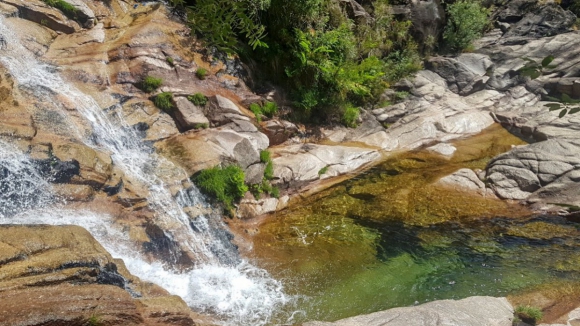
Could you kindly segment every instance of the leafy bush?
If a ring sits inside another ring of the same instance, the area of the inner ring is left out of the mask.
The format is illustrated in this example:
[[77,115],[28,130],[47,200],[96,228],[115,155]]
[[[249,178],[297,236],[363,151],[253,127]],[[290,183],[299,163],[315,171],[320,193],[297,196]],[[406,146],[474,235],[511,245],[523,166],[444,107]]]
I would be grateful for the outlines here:
[[359,109],[356,107],[351,106],[347,106],[344,112],[342,117],[342,121],[344,125],[351,128],[355,128],[357,125],[357,121],[359,117],[360,113]]
[[478,1],[460,0],[448,6],[447,10],[448,14],[447,24],[444,30],[443,37],[449,47],[453,51],[460,51],[467,48],[476,39],[480,37],[489,24],[488,17],[489,11],[481,5]]
[[191,178],[197,184],[204,193],[214,197],[224,205],[229,210],[233,209],[233,203],[242,198],[244,194],[248,191],[248,186],[244,183],[245,177],[243,170],[239,167],[234,165],[231,165],[224,168],[215,167],[201,171],[197,176]]
[[161,78],[156,78],[151,76],[147,76],[141,81],[140,86],[140,88],[144,91],[148,93],[151,93],[162,85],[163,81]]
[[202,107],[206,105],[208,101],[207,97],[204,95],[200,93],[196,93],[192,95],[190,95],[186,98],[191,102],[197,106],[201,106]]
[[63,0],[44,0],[45,3],[50,6],[59,9],[66,16],[70,19],[77,19],[77,8],[75,7],[71,4]]
[[168,92],[164,92],[159,94],[154,98],[154,103],[157,107],[166,112],[170,112],[174,107],[172,97],[172,93]]
[[541,310],[535,307],[527,306],[518,306],[515,311],[515,313],[516,317],[528,324],[535,325],[543,318],[543,314]]
[[205,68],[198,68],[196,71],[196,75],[200,80],[204,80],[205,79],[208,72]]
[[262,112],[267,116],[271,118],[272,117],[276,114],[278,113],[278,107],[276,103],[267,101],[264,104],[262,107]]

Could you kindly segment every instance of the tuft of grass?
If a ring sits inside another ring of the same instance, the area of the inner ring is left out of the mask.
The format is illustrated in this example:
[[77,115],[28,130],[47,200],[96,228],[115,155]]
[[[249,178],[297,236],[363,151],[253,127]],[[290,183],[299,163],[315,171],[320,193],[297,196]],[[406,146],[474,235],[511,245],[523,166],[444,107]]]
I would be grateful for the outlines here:
[[207,69],[203,68],[198,68],[196,72],[196,76],[201,80],[204,80],[206,77],[208,72]]
[[207,104],[208,100],[206,96],[200,93],[196,93],[192,95],[190,95],[186,98],[191,102],[197,106],[204,106]]
[[274,176],[273,163],[272,161],[268,161],[266,164],[266,166],[264,172],[264,178],[268,180],[274,179],[273,178]]
[[260,152],[260,160],[262,163],[266,163],[271,162],[271,154],[268,150],[264,150]]
[[210,126],[206,123],[199,123],[194,125],[194,129],[206,129]]
[[99,315],[93,314],[88,318],[87,323],[90,326],[97,326],[101,325],[101,319]]
[[66,16],[70,19],[77,19],[77,15],[78,9],[71,4],[63,0],[44,0],[45,3],[50,6],[58,9]]
[[253,112],[255,116],[257,122],[260,123],[262,120],[262,116],[263,114],[262,109],[257,103],[253,103],[249,106],[249,110]]
[[140,88],[144,91],[148,93],[152,92],[161,86],[163,82],[163,79],[150,76],[146,76],[141,82],[140,84]]
[[219,201],[224,204],[227,209],[231,211],[235,202],[242,198],[244,194],[248,191],[248,186],[244,183],[245,175],[241,168],[235,165],[231,165],[224,168],[218,166],[201,171],[198,175],[191,178],[200,188],[205,193],[215,198]]
[[359,117],[360,113],[359,109],[356,107],[349,105],[345,108],[341,121],[346,127],[353,128],[357,127],[357,121]]
[[167,57],[166,60],[168,64],[172,67],[176,66],[175,65],[174,60],[172,57]]
[[318,171],[318,174],[319,176],[327,173],[329,167],[327,166],[326,166],[322,168]]
[[543,314],[540,308],[529,306],[518,306],[515,310],[515,317],[520,320],[524,322],[532,325],[536,325],[543,317]]
[[172,93],[168,92],[164,92],[157,95],[154,99],[154,103],[157,107],[166,112],[171,112],[174,108],[172,97]]
[[280,196],[280,192],[278,187],[274,186],[273,185],[270,195],[275,198],[279,198]]

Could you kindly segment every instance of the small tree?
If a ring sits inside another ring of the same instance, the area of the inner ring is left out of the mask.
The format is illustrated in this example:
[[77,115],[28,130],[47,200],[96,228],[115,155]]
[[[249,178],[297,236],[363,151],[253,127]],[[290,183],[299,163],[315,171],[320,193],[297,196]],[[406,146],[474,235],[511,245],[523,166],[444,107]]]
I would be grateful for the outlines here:
[[454,51],[461,51],[469,47],[474,40],[481,36],[483,32],[489,24],[488,17],[489,10],[483,7],[476,1],[460,0],[448,6],[448,17],[447,24],[444,30],[443,37],[450,49]]

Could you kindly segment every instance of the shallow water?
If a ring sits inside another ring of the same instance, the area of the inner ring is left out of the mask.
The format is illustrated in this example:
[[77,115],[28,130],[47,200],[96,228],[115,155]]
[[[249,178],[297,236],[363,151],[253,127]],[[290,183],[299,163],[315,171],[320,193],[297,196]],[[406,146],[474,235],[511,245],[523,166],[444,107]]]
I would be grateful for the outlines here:
[[478,136],[455,142],[457,151],[451,160],[423,150],[393,157],[361,176],[335,186],[288,210],[272,215],[259,225],[253,238],[253,259],[285,284],[287,292],[301,298],[277,316],[279,322],[299,322],[307,320],[333,320],[395,307],[411,305],[439,299],[460,298],[476,295],[504,296],[530,290],[547,283],[557,281],[576,281],[580,279],[580,269],[578,265],[580,233],[576,224],[557,217],[537,217],[518,204],[473,195],[465,192],[433,185],[434,181],[462,167],[483,168],[490,158],[522,142],[496,125]]

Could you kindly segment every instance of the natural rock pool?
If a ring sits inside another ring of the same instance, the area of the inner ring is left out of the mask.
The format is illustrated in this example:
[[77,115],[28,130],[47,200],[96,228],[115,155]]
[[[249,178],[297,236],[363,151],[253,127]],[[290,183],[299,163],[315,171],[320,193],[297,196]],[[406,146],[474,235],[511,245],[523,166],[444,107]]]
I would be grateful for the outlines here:
[[337,185],[305,200],[292,208],[270,216],[253,226],[245,226],[254,248],[250,254],[255,262],[285,284],[286,292],[298,297],[296,303],[278,316],[278,322],[286,322],[291,311],[295,311],[289,322],[299,322],[309,320],[335,320],[350,316],[441,299],[456,299],[477,295],[505,296],[534,291],[547,284],[571,285],[580,279],[579,226],[560,217],[534,215],[525,208],[517,204],[433,184],[438,179],[460,168],[484,169],[487,162],[494,156],[509,149],[512,145],[524,143],[497,125],[479,135],[452,143],[458,149],[450,159],[426,150],[395,155],[360,176]]

